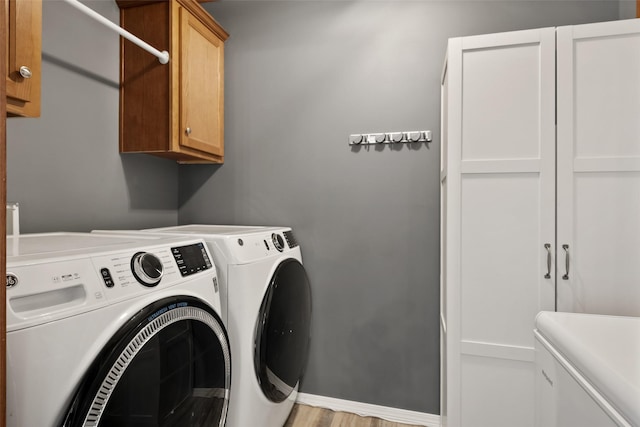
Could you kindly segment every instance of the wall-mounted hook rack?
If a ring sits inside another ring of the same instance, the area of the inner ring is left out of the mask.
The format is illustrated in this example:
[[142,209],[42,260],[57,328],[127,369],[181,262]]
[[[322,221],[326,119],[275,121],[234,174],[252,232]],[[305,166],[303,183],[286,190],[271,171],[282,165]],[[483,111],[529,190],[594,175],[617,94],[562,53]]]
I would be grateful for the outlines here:
[[386,144],[407,143],[428,142],[432,142],[432,133],[429,129],[425,131],[386,132],[382,133],[358,134],[353,134],[349,135],[349,145],[367,145]]

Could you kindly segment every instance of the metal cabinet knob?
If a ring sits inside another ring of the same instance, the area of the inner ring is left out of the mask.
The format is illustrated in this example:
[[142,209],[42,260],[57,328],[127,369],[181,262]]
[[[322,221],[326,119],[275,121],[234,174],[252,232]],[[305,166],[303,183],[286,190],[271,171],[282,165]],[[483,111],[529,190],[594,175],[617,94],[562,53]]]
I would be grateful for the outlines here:
[[190,127],[187,127],[185,130],[185,132],[187,136],[191,134],[192,131]]
[[32,73],[28,66],[21,66],[19,69],[19,73],[23,78],[28,79],[32,77]]

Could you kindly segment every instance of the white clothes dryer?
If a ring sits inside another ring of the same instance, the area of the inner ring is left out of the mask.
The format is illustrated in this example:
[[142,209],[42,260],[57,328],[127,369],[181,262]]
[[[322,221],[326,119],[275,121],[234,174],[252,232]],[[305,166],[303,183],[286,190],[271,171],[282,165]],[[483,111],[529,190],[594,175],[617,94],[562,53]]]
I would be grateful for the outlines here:
[[182,226],[145,230],[154,233],[170,233],[203,238],[211,250],[219,275],[223,291],[227,293],[227,325],[230,337],[234,365],[227,427],[282,427],[289,415],[296,399],[300,380],[306,365],[310,340],[311,296],[310,284],[302,263],[300,247],[291,229],[286,227],[268,227],[201,225],[187,225]]
[[86,426],[225,426],[230,393],[231,363],[228,336],[219,315],[220,307],[216,270],[203,239],[179,237],[146,240],[143,236],[98,235],[87,233],[44,233],[7,237],[7,427]]
[[536,427],[575,427],[640,426],[640,318],[561,312],[542,312],[536,317],[535,344]]

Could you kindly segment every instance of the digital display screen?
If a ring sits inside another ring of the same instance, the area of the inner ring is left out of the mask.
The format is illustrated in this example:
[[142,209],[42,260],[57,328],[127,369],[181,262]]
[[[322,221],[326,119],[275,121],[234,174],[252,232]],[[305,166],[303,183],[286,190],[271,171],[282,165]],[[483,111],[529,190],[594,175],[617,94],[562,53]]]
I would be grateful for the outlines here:
[[212,268],[212,264],[205,247],[202,243],[172,248],[172,253],[181,273],[182,277]]

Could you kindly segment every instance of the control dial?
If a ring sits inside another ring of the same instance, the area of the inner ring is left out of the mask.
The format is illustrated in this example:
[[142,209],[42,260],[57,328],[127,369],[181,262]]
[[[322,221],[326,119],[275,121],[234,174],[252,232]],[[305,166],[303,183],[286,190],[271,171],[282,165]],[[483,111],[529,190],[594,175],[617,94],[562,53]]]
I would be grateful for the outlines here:
[[272,240],[275,247],[279,252],[283,251],[285,247],[285,243],[283,238],[280,234],[274,233],[272,235]]
[[142,252],[137,252],[132,258],[131,263],[131,267],[134,277],[143,285],[149,287],[154,287],[159,283],[163,275],[163,265],[160,259],[156,256],[150,253]]

